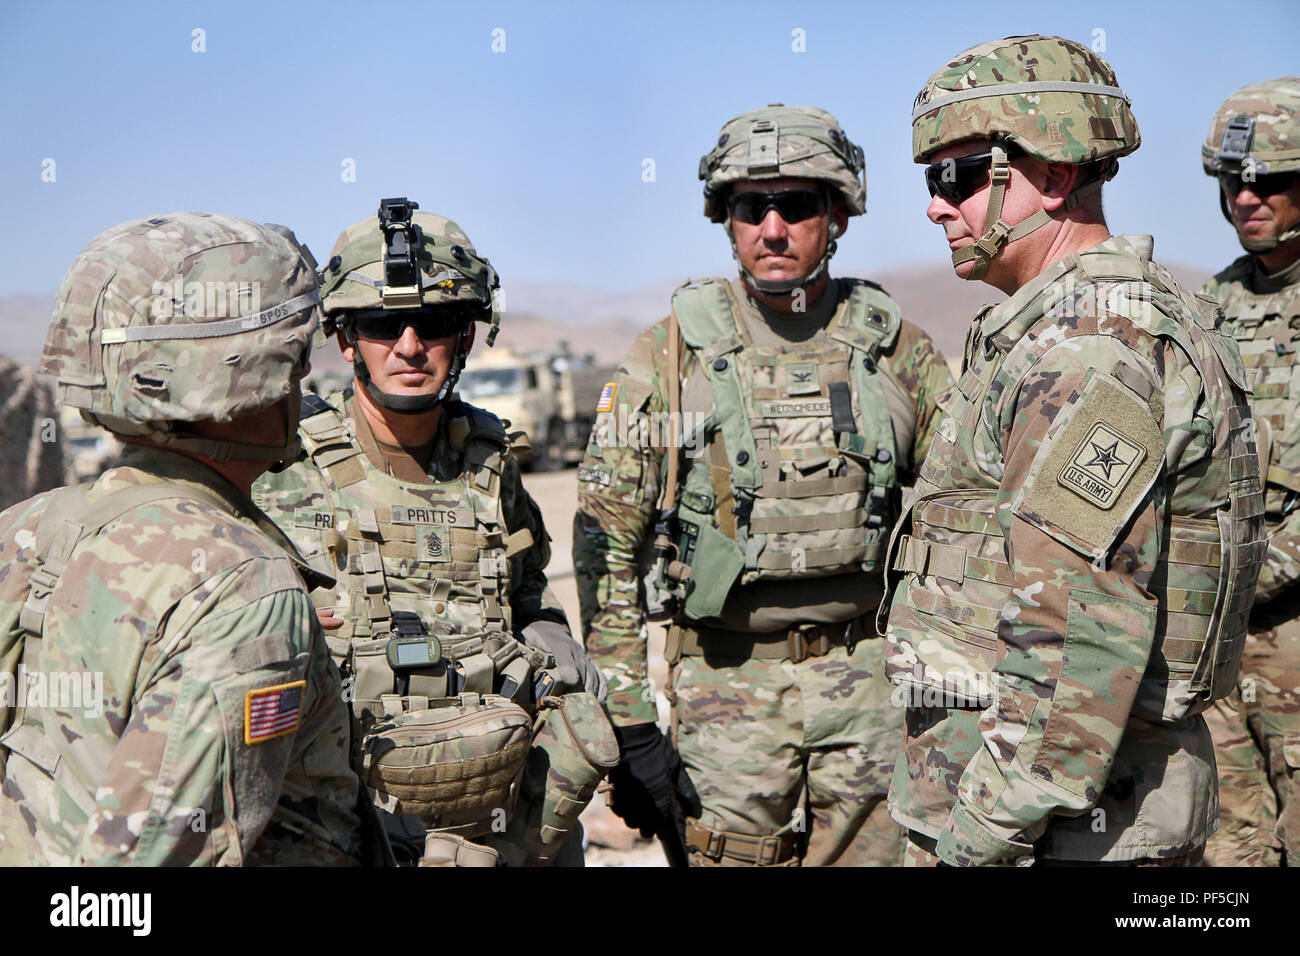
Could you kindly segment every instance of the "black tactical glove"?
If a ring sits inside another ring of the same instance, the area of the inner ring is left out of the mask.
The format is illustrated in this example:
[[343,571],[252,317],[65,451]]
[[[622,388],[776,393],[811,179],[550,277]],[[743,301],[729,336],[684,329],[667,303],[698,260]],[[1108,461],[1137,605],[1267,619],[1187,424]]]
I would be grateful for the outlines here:
[[629,827],[639,830],[643,837],[662,836],[678,827],[673,805],[673,796],[675,791],[680,810],[690,817],[698,817],[701,812],[700,798],[677,752],[653,722],[614,728],[620,749],[620,763],[610,772],[609,779],[612,786],[611,808]]

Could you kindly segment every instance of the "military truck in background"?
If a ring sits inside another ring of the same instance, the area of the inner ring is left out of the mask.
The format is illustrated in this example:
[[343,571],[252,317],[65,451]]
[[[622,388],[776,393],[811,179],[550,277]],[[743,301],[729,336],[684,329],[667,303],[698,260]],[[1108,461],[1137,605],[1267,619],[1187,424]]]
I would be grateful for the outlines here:
[[603,385],[614,377],[616,366],[598,364],[593,353],[578,357],[564,340],[552,351],[513,353],[497,349],[471,355],[456,390],[462,399],[491,411],[507,422],[509,431],[523,430],[532,446],[524,465],[536,471],[553,470],[581,460],[594,420],[595,410]]

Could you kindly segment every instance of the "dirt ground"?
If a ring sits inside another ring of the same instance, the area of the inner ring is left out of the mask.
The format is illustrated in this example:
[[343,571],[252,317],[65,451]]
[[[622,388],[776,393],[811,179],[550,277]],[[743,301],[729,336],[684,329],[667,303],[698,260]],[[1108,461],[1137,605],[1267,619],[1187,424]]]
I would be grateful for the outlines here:
[[[525,486],[540,506],[552,541],[552,556],[547,572],[551,585],[564,607],[575,633],[580,629],[580,617],[572,561],[572,526],[576,503],[576,468],[572,467],[560,471],[525,475]],[[588,840],[586,858],[587,866],[667,866],[664,854],[656,841],[643,839],[607,809],[604,796],[598,794],[582,817]],[[666,687],[667,671],[663,656],[664,628],[650,624],[650,674],[656,688]],[[667,727],[668,705],[661,691],[658,699],[661,727]]]

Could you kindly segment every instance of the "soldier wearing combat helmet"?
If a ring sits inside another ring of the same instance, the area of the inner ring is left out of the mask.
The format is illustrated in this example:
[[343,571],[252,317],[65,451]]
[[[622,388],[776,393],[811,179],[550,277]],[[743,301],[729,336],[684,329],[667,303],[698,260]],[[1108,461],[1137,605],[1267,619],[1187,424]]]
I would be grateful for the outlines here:
[[1264,550],[1261,486],[1240,356],[1231,339],[1215,331],[1219,313],[1213,301],[1187,293],[1152,257],[1150,236],[1110,236],[1101,208],[1101,186],[1140,142],[1136,121],[1109,65],[1081,44],[1055,37],[1023,36],[985,43],[959,54],[927,82],[913,106],[913,145],[933,198],[926,214],[945,231],[958,275],[996,285],[1011,297],[978,313],[968,334],[963,376],[949,396],[910,508],[890,539],[887,613],[888,675],[906,694],[905,740],[890,793],[891,813],[909,829],[909,862],[981,865],[1044,863],[1194,863],[1217,824],[1213,751],[1201,712],[1234,685],[1250,598]]
[[1300,77],[1292,76],[1250,85],[1232,94],[1217,111],[1202,151],[1205,173],[1218,179],[1220,205],[1247,253],[1209,281],[1203,291],[1218,299],[1226,315],[1224,330],[1237,340],[1252,386],[1269,534],[1269,552],[1260,574],[1237,690],[1205,714],[1217,749],[1223,827],[1207,844],[1206,860],[1215,865],[1295,865],[1300,854],[1300,626],[1294,606],[1295,587],[1300,576],[1300,415],[1295,338],[1300,322]]
[[[732,118],[700,164],[705,215],[727,231],[741,275],[684,285],[673,296],[669,318],[640,335],[601,399],[599,418],[580,473],[573,551],[587,647],[612,681],[610,707],[619,738],[622,762],[612,774],[614,811],[634,827],[661,835],[677,860],[700,865],[892,864],[901,859],[902,833],[887,817],[884,798],[902,721],[882,674],[881,643],[865,624],[881,595],[880,555],[904,485],[930,444],[936,398],[952,381],[929,337],[906,321],[881,287],[862,280],[832,278],[827,267],[850,217],[865,213],[864,157],[833,116],[819,108],[773,105]],[[674,727],[671,745],[656,727],[655,695],[647,680],[646,616],[668,620]]]
[[353,385],[334,395],[305,398],[301,434],[304,450],[291,469],[260,482],[255,496],[320,569],[339,578],[335,588],[316,597],[362,730],[365,772],[401,862],[473,866],[581,862],[581,833],[577,818],[618,753],[602,704],[604,680],[574,640],[545,576],[549,542],[538,507],[523,488],[510,437],[496,416],[457,400],[454,389],[480,321],[488,326],[489,346],[497,333],[496,272],[456,224],[402,198],[382,200],[378,213],[343,232],[322,275],[326,325],[354,370]]
[[296,454],[300,378],[306,373],[320,299],[310,257],[285,229],[218,215],[176,213],[122,224],[98,236],[75,260],[61,287],[39,370],[57,378],[59,398],[127,443],[120,463],[90,484],[64,488],[13,506],[0,517],[0,663],[7,689],[78,685],[81,694],[7,698],[0,713],[0,864],[292,865],[382,862],[386,846],[350,758],[350,722],[339,679],[304,585],[323,583],[248,496],[255,476]]

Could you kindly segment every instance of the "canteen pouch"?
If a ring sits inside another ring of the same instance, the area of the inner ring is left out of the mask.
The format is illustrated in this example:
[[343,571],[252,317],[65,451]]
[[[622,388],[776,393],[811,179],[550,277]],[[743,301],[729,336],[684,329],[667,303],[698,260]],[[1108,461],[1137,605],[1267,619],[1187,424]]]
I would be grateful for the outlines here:
[[509,815],[517,798],[516,783],[528,757],[532,721],[519,705],[495,695],[463,694],[423,709],[393,714],[372,726],[363,744],[363,763],[367,785],[373,789],[377,806],[391,813],[415,815],[428,827],[472,837],[487,831],[495,820]]
[[556,856],[603,779],[619,760],[619,747],[606,714],[593,693],[577,692],[558,697],[545,697],[540,703],[535,733],[520,787],[519,803],[505,832],[490,841],[510,865],[548,865]]

